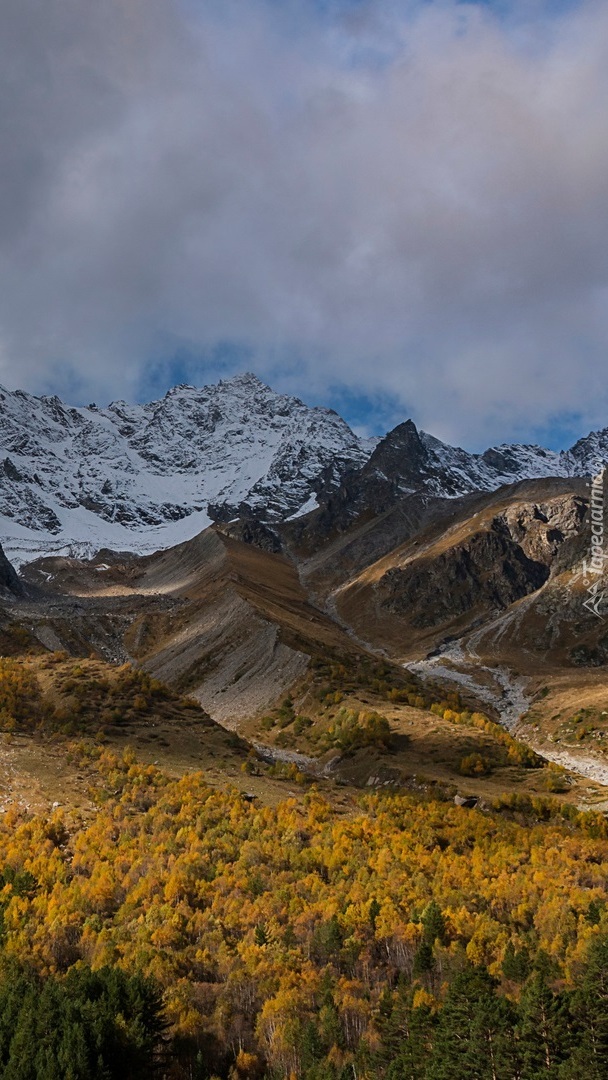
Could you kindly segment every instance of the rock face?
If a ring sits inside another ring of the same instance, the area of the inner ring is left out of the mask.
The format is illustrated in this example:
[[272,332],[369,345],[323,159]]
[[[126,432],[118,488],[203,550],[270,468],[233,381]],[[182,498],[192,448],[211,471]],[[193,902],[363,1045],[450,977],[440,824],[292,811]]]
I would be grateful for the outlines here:
[[418,559],[409,557],[403,566],[389,569],[376,588],[381,603],[395,614],[406,615],[413,627],[424,628],[440,625],[467,613],[498,612],[541,588],[552,574],[561,570],[563,559],[557,559],[564,549],[575,552],[575,546],[583,533],[588,506],[582,497],[570,494],[538,501],[525,502],[516,499],[474,532],[470,522],[465,536],[450,544],[448,531],[444,540],[434,545]]
[[488,531],[475,534],[464,543],[436,555],[432,559],[413,562],[403,568],[395,567],[387,571],[378,587],[378,598],[381,605],[394,614],[406,616],[413,627],[420,629],[439,625],[470,612],[499,610],[541,587],[550,575],[546,564],[528,558],[520,545],[515,542],[501,528],[492,528]]
[[0,593],[5,594],[12,594],[18,596],[23,593],[23,586],[16,573],[12,565],[7,558],[1,546],[0,547]]
[[[311,560],[311,586],[321,593],[326,580],[337,613],[364,640],[379,641],[383,647],[405,651],[419,644],[430,650],[438,643],[491,623],[503,612],[522,609],[518,602],[545,595],[555,578],[559,590],[561,579],[571,580],[573,569],[590,548],[588,504],[581,479],[550,480],[525,481],[490,494],[443,501],[443,517],[438,505],[419,531],[410,532],[402,544],[385,553],[383,533],[387,524],[392,532],[392,515],[382,514],[370,522],[353,528],[366,538],[367,566],[340,583],[331,564],[326,574],[319,554]],[[340,540],[341,563],[349,565],[348,541]],[[380,554],[375,563],[370,556],[374,545]]]
[[553,566],[556,557],[565,543],[580,536],[588,509],[587,501],[580,496],[572,495],[559,498],[548,499],[527,505],[515,505],[508,508],[502,516],[496,519],[495,527],[508,535],[511,540],[519,545],[526,556],[549,567]]

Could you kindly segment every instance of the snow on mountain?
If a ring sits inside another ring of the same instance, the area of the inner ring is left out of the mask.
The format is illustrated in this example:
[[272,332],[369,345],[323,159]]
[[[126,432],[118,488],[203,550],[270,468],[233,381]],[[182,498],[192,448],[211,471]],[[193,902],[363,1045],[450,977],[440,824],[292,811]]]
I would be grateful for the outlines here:
[[597,475],[601,469],[608,461],[608,427],[602,430],[591,432],[588,436],[578,441],[566,454],[572,463],[574,473],[578,475]]
[[452,447],[421,431],[420,438],[428,453],[427,468],[437,473],[433,494],[460,495],[475,490],[490,490],[525,479],[533,479],[546,476],[563,476],[576,475],[578,470],[574,461],[570,459],[569,452],[555,452],[536,445],[506,444],[490,448],[480,455],[468,453],[460,448]]
[[439,466],[445,484],[453,483],[454,491],[445,493],[461,494],[473,490],[489,490],[526,479],[533,479],[550,476],[592,476],[598,473],[608,460],[608,427],[579,440],[570,450],[554,451],[530,444],[504,444],[488,449],[482,455],[470,454],[463,450],[449,446],[422,431],[419,437]]
[[250,373],[206,387],[177,386],[161,400],[140,406],[114,401],[107,409],[66,407],[57,397],[35,397],[23,392],[0,390],[0,537],[8,557],[17,563],[48,553],[92,554],[103,546],[143,553],[178,543],[195,535],[214,519],[226,520],[247,513],[280,520],[311,508],[315,491],[331,477],[338,484],[345,469],[361,467],[374,445],[357,437],[340,417],[331,410],[308,407],[295,398],[277,394]]

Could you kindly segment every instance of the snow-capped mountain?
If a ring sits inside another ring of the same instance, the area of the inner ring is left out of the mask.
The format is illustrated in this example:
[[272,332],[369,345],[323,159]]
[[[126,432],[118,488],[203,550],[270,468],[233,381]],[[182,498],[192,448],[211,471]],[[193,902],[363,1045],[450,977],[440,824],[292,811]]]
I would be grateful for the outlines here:
[[423,492],[432,496],[452,498],[476,491],[489,491],[523,480],[549,477],[590,476],[596,474],[608,459],[608,428],[578,441],[571,450],[556,452],[535,445],[505,444],[491,448],[482,454],[473,454],[457,447],[453,447],[418,429],[409,419],[392,430],[379,442],[362,468],[346,473],[340,486],[321,495],[323,510],[323,530],[345,528],[357,515],[365,511],[379,513],[389,508],[399,499],[416,492]]
[[101,547],[146,552],[180,542],[197,534],[213,519],[227,520],[241,514],[259,515],[268,520],[284,519],[314,507],[317,488],[338,482],[346,468],[358,468],[366,461],[375,443],[358,438],[334,411],[306,406],[296,398],[276,394],[255,376],[247,373],[208,387],[177,386],[162,399],[143,406],[114,401],[108,408],[70,408],[55,397],[35,397],[20,391],[0,391],[0,538],[9,557],[18,563],[45,553],[92,554]]
[[518,480],[546,476],[590,475],[608,455],[608,429],[593,434],[562,453],[526,445],[498,446],[479,456],[447,445],[417,429],[411,420],[399,425],[382,440],[361,440],[333,410],[309,407],[296,398],[278,394],[250,373],[201,388],[177,386],[160,400],[140,406],[117,401],[106,407],[71,408],[55,397],[35,397],[20,391],[0,390],[0,540],[10,559],[18,563],[51,552],[89,556],[103,547],[145,553],[190,539],[214,520],[226,521],[241,516],[274,522],[301,515],[321,504],[341,507],[338,517],[347,519],[364,508],[378,510],[413,490],[450,498],[474,490],[490,490]]

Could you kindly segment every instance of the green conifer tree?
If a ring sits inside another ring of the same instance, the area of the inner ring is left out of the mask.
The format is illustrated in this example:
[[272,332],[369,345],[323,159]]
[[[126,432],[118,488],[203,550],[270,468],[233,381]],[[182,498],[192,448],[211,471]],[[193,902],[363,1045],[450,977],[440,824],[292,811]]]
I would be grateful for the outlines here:
[[496,994],[496,983],[484,968],[467,965],[451,982],[439,1017],[430,1060],[425,1080],[517,1080],[518,1070],[513,1036],[515,1017],[509,1002]]

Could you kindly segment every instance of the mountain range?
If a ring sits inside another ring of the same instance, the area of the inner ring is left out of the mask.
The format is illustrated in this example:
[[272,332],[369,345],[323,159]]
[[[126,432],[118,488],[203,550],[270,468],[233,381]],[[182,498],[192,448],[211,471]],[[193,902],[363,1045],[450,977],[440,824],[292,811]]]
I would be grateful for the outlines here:
[[115,401],[106,408],[66,406],[58,397],[37,397],[18,391],[0,390],[0,534],[6,554],[17,565],[49,553],[89,557],[102,547],[143,554],[192,538],[213,521],[225,523],[236,518],[272,524],[303,516],[320,505],[332,527],[343,527],[363,510],[378,512],[415,491],[447,499],[539,477],[589,476],[608,455],[608,428],[580,440],[569,450],[557,452],[533,445],[500,445],[478,455],[445,444],[406,420],[381,439],[362,439],[332,410],[308,406],[296,398],[276,393],[249,372],[204,388],[181,385],[169,390],[163,399],[139,406]]
[[[449,727],[453,701],[466,716],[481,708],[549,760],[575,769],[593,804],[604,799],[608,775],[601,741],[608,738],[608,705],[602,672],[608,660],[608,573],[589,583],[585,568],[591,549],[590,480],[608,453],[608,429],[593,433],[562,453],[528,445],[502,445],[478,455],[447,445],[405,420],[381,439],[363,440],[337,414],[276,393],[250,374],[204,388],[176,387],[151,405],[69,408],[56,399],[4,392],[0,414],[3,462],[0,474],[0,645],[1,656],[37,657],[41,672],[58,663],[61,687],[79,657],[120,672],[126,663],[198,704],[213,722],[234,731],[267,760],[366,786],[428,772],[443,783],[454,778],[454,755],[466,756],[499,736],[488,729],[479,744]],[[397,734],[390,746],[342,754],[331,725],[379,708]],[[168,759],[190,769],[200,743],[185,743],[181,722],[155,732],[156,719],[139,723],[135,709],[133,732],[160,757],[165,737]],[[113,740],[124,738],[120,707],[106,707],[102,727]],[[534,781],[507,771],[500,782],[534,792]]]

